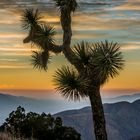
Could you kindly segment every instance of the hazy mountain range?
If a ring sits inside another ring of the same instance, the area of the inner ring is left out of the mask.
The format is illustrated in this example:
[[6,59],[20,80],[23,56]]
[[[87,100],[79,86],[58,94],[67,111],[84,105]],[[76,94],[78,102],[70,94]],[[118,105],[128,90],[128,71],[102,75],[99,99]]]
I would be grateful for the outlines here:
[[[79,102],[75,102],[64,100],[66,99],[61,100],[47,99],[46,100],[36,99],[19,96],[14,96],[6,94],[0,94],[0,122],[1,124],[4,120],[12,110],[15,110],[18,105],[19,107],[19,105],[23,107],[28,111],[31,111],[40,113],[42,112],[54,114],[55,113],[60,112],[65,110],[76,109],[82,108],[86,106],[89,106],[90,104],[88,100],[83,100]],[[122,96],[111,98],[104,98],[103,101],[105,103],[112,103],[121,101],[125,101],[132,102],[138,99],[140,99],[140,94],[133,94],[135,95],[130,95]]]
[[15,110],[19,105],[25,108],[27,112],[31,111],[34,112],[43,113],[41,112],[49,113],[53,114],[58,112],[70,109],[73,109],[78,108],[76,109],[83,107],[87,105],[89,105],[87,101],[78,102],[74,103],[75,102],[69,102],[65,100],[57,99],[59,100],[51,99],[47,99],[45,100],[41,99],[37,99],[25,97],[19,96],[14,96],[6,94],[0,94],[0,124],[1,124],[11,111]]
[[[132,103],[126,102],[120,102],[112,104],[104,104],[104,110],[106,119],[106,123],[108,134],[108,140],[130,140],[130,138],[138,136],[140,136],[140,100],[137,100]],[[56,116],[60,116],[62,118],[65,125],[72,126],[77,129],[77,131],[81,133],[82,137],[82,140],[95,140],[95,138],[92,130],[93,126],[92,125],[91,109],[90,107],[86,107],[78,110],[72,110],[63,112],[56,114]]]
[[127,95],[120,96],[109,98],[103,98],[103,102],[106,103],[112,103],[119,102],[123,101],[132,102],[138,99],[140,99],[140,93],[135,93],[137,94]]

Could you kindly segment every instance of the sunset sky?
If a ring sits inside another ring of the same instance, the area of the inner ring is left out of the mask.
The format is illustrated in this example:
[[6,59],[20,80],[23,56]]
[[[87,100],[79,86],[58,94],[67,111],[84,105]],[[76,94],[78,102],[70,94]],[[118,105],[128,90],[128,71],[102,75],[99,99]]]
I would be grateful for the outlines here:
[[[31,64],[30,58],[32,48],[30,44],[23,44],[22,41],[26,36],[27,32],[22,30],[21,25],[21,17],[22,11],[26,8],[38,8],[41,12],[42,10],[43,20],[50,24],[54,26],[57,32],[56,38],[56,42],[60,44],[62,43],[62,32],[61,27],[59,21],[59,13],[52,2],[48,0],[0,0],[0,92],[3,93],[28,96],[40,98],[52,98],[59,97],[55,95],[57,94],[52,94],[55,87],[53,82],[53,78],[54,72],[57,68],[68,63],[67,62],[63,55],[53,56],[47,72],[35,70]],[[82,2],[82,0],[77,1],[80,3],[78,10],[72,15],[73,19],[72,28],[73,30],[72,45],[77,42],[83,41],[94,42],[107,40],[120,43],[122,52],[124,56],[125,62],[125,67],[123,71],[121,71],[119,76],[113,80],[111,79],[107,84],[103,86],[102,91],[102,96],[113,96],[136,93],[140,91],[140,0],[89,0],[86,2]]]

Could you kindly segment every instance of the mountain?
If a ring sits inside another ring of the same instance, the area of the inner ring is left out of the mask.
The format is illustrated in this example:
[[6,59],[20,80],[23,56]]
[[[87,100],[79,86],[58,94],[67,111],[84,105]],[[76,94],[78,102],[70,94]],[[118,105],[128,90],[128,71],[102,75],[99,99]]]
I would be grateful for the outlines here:
[[[110,104],[104,104],[104,110],[106,119],[106,123],[108,135],[108,139],[111,140],[128,140],[133,137],[139,136],[140,134],[140,100],[137,100],[132,103],[126,102],[127,101]],[[92,124],[91,109],[90,107],[86,107],[78,110],[73,110],[65,111],[54,115],[56,116],[60,116],[63,120],[64,124],[76,128],[76,130],[82,134],[82,140],[95,140],[94,135],[92,130],[93,128]]]
[[37,99],[25,97],[19,96],[14,96],[6,94],[0,94],[0,124],[8,117],[9,113],[17,108],[17,106],[21,106],[25,108],[27,111],[27,112],[31,111],[33,112],[42,113],[42,112],[54,114],[54,113],[70,109],[82,108],[83,107],[89,105],[89,103],[85,100],[84,100],[80,102],[75,102],[77,103],[70,101],[68,102],[67,100],[63,99],[47,99],[45,100],[41,99]]
[[124,101],[132,102],[138,99],[140,99],[140,93],[135,93],[137,94],[127,95],[121,96],[110,98],[104,98],[103,101],[105,103],[112,103]]
[[[76,128],[82,135],[82,140],[93,140],[94,135],[92,129],[92,125],[91,108],[89,107],[84,107],[90,104],[86,101],[76,102],[69,102],[65,100],[53,100],[49,99],[45,100],[29,98],[25,97],[11,96],[13,95],[0,94],[0,123],[1,125],[5,118],[7,118],[9,113],[17,108],[19,105],[25,108],[27,112],[31,111],[39,113],[44,112],[53,114],[60,111],[60,113],[53,115],[62,117],[63,120],[65,125],[72,126]],[[120,97],[112,98],[108,98],[108,103],[104,104],[105,116],[106,116],[107,128],[109,136],[109,140],[128,140],[128,138],[133,137],[140,136],[140,98],[140,94],[133,94],[135,95],[118,96]],[[132,103],[126,102],[128,101],[133,101]],[[76,109],[78,110],[70,110],[68,109]],[[118,103],[109,103],[110,102],[116,102]],[[135,99],[139,99],[139,100],[134,101]],[[123,102],[117,102],[118,101],[122,100],[121,101]],[[63,110],[69,110],[69,111],[65,111]],[[81,107],[85,108],[80,109]],[[105,102],[105,99],[103,99],[104,101]]]
[[131,140],[140,140],[140,136],[137,136],[130,139]]
[[128,140],[140,140],[140,136],[135,137]]
[[[11,111],[16,109],[16,107],[20,105],[20,106],[24,107],[27,111],[31,111],[40,113],[42,112],[49,113],[53,114],[62,111],[72,109],[78,109],[83,107],[88,106],[90,105],[89,100],[83,100],[79,102],[76,102],[68,101],[64,99],[46,99],[46,100],[30,98],[26,97],[18,96],[14,96],[6,94],[0,94],[0,124],[1,124]],[[103,98],[103,103],[113,103],[121,101],[126,101],[130,102],[134,101],[138,99],[140,99],[140,94],[133,94],[135,95],[118,96],[120,97],[110,98]]]

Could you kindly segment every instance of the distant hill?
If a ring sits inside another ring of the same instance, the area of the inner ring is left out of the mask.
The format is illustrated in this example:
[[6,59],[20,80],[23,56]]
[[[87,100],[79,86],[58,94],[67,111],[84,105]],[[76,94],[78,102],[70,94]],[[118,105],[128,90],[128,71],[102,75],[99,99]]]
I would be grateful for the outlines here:
[[[93,140],[94,135],[92,129],[91,108],[89,107],[84,107],[90,104],[87,102],[83,101],[75,103],[73,102],[69,102],[65,100],[44,100],[34,99],[25,97],[11,96],[13,95],[0,94],[0,124],[3,122],[5,118],[7,118],[9,113],[17,108],[19,105],[23,107],[28,111],[31,111],[40,113],[42,112],[49,113],[53,114],[57,112],[64,111],[64,112],[59,113],[54,116],[60,116],[64,120],[64,124],[71,126],[74,126],[82,135],[83,140]],[[107,122],[107,127],[109,135],[109,140],[128,140],[128,138],[137,137],[135,136],[140,136],[140,100],[133,101],[136,99],[140,99],[140,94],[136,94],[129,96],[130,95],[124,96],[122,96],[114,98],[102,99],[107,102],[109,102],[104,104],[105,113]],[[113,103],[109,103],[112,102],[116,102],[121,100],[123,102]],[[78,110],[63,111],[65,110],[69,110],[70,109],[76,109]],[[131,101],[129,102],[135,101],[132,103],[130,103],[126,101]],[[83,107],[85,108],[79,109],[82,107]]]
[[140,136],[136,136],[138,137],[134,137],[128,140],[140,140]]
[[140,93],[135,93],[137,94],[128,95],[120,96],[112,98],[105,98],[103,99],[104,103],[112,103],[116,102],[125,101],[132,102],[138,99],[140,99]]
[[54,114],[54,113],[70,109],[80,108],[85,106],[89,105],[87,101],[77,102],[68,102],[67,100],[63,99],[64,100],[56,99],[57,100],[51,99],[45,99],[47,100],[30,98],[19,96],[14,96],[6,94],[0,94],[0,124],[5,121],[3,120],[8,117],[9,113],[17,108],[19,105],[23,107],[28,111],[34,111],[32,112],[42,113],[42,112]]
[[[112,104],[104,104],[104,112],[105,112],[107,128],[109,140],[129,140],[129,139],[140,135],[140,100],[138,100],[132,103],[126,102],[120,102]],[[90,107],[86,107],[78,110],[71,110],[62,112],[55,115],[55,116],[59,116],[62,118],[65,125],[72,126],[77,129],[77,131],[81,133],[82,135],[82,140],[93,140],[95,139],[94,136],[92,129],[93,128],[92,125],[91,109]]]

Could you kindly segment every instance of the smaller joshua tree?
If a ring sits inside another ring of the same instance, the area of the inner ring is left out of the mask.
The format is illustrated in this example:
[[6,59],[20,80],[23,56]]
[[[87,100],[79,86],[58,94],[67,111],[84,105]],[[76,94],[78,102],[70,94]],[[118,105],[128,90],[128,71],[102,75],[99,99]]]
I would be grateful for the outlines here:
[[56,83],[56,88],[64,97],[74,101],[79,100],[82,98],[88,97],[90,101],[92,109],[93,120],[94,124],[94,129],[96,140],[107,140],[107,136],[105,124],[105,120],[101,98],[100,93],[100,87],[108,81],[110,77],[113,78],[119,74],[119,70],[123,69],[124,62],[120,48],[118,43],[110,42],[107,41],[103,42],[98,42],[91,44],[86,42],[82,42],[77,44],[72,47],[71,44],[72,31],[71,28],[71,13],[75,11],[77,7],[77,3],[76,0],[55,0],[56,4],[60,11],[60,19],[63,32],[63,45],[58,45],[55,43],[54,36],[56,33],[53,27],[49,26],[42,22],[41,23],[41,18],[40,14],[37,9],[36,11],[28,9],[24,11],[22,18],[23,28],[29,30],[29,34],[23,41],[25,44],[30,42],[38,47],[38,51],[33,52],[32,58],[32,62],[35,68],[47,70],[48,63],[50,58],[50,52],[57,54],[62,52],[72,67],[66,66],[62,66],[64,67],[58,69],[55,74],[54,79]]

